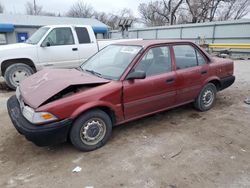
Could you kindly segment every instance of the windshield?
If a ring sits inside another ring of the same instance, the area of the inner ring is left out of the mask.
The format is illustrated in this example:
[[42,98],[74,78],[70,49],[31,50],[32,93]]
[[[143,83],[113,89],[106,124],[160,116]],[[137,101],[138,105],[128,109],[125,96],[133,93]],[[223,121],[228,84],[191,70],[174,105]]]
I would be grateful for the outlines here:
[[117,45],[110,45],[102,50],[87,61],[81,66],[82,70],[89,72],[96,75],[97,76],[113,80],[118,80],[126,69],[141,49],[142,47],[137,46]]
[[43,27],[39,29],[26,41],[26,43],[33,44],[37,44],[49,29],[49,27]]

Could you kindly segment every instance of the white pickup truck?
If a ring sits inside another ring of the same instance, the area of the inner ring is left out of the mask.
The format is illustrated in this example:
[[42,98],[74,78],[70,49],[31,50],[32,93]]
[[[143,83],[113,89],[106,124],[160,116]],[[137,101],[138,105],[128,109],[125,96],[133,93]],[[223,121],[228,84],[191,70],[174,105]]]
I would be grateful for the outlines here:
[[15,89],[23,79],[40,70],[46,67],[57,68],[73,68],[77,67],[90,57],[106,46],[113,43],[124,41],[127,39],[97,41],[91,26],[83,25],[71,26],[73,25],[54,25],[52,26],[46,26],[39,29],[24,43],[13,44],[0,46],[0,76],[3,76],[8,87]]

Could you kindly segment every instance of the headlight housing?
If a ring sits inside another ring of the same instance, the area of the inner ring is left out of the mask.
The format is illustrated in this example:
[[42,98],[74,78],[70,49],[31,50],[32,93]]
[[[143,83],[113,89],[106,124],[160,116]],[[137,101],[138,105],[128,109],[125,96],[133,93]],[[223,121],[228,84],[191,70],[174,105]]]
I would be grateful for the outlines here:
[[35,110],[30,107],[25,105],[22,99],[19,87],[17,87],[16,92],[16,96],[20,104],[20,106],[23,116],[30,122],[34,124],[38,124],[50,122],[58,119],[57,117],[52,114],[48,112],[35,112]]
[[57,120],[57,117],[52,114],[48,112],[36,112],[31,108],[27,106],[25,106],[22,111],[23,115],[26,119],[32,123],[37,124],[39,124],[49,122],[56,120]]

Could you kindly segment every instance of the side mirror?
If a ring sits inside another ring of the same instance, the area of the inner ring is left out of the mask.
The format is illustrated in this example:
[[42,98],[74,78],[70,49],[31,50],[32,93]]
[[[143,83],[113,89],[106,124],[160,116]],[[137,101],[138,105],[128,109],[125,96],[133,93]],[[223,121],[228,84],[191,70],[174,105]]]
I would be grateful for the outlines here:
[[127,77],[126,79],[129,80],[139,79],[143,79],[147,76],[146,75],[145,71],[133,71],[135,72],[130,72]]
[[41,47],[50,47],[51,46],[50,42],[45,42],[47,43],[42,43]]

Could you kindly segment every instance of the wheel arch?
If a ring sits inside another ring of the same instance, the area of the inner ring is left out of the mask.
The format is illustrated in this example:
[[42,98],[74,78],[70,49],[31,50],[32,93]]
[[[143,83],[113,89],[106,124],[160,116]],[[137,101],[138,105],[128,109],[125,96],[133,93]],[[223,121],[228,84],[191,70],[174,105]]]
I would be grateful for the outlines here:
[[3,76],[4,76],[6,69],[11,65],[17,63],[22,63],[27,65],[31,67],[34,71],[35,72],[37,71],[34,63],[31,59],[27,58],[18,58],[16,59],[12,59],[4,60],[1,64],[1,71]]
[[76,119],[80,116],[88,111],[100,109],[99,110],[105,111],[104,112],[108,114],[111,119],[113,125],[115,125],[117,122],[116,114],[117,114],[116,110],[114,110],[114,108],[109,105],[105,104],[95,104],[97,105],[82,106],[74,111],[72,115],[73,120],[74,119]]
[[220,92],[221,87],[221,83],[218,79],[214,79],[210,81],[207,83],[211,83],[215,85],[218,92],[219,90]]
[[210,83],[214,84],[216,87],[217,91],[220,91],[221,87],[221,83],[219,78],[215,76],[210,78],[209,78],[203,83],[203,87],[202,88],[207,84]]

